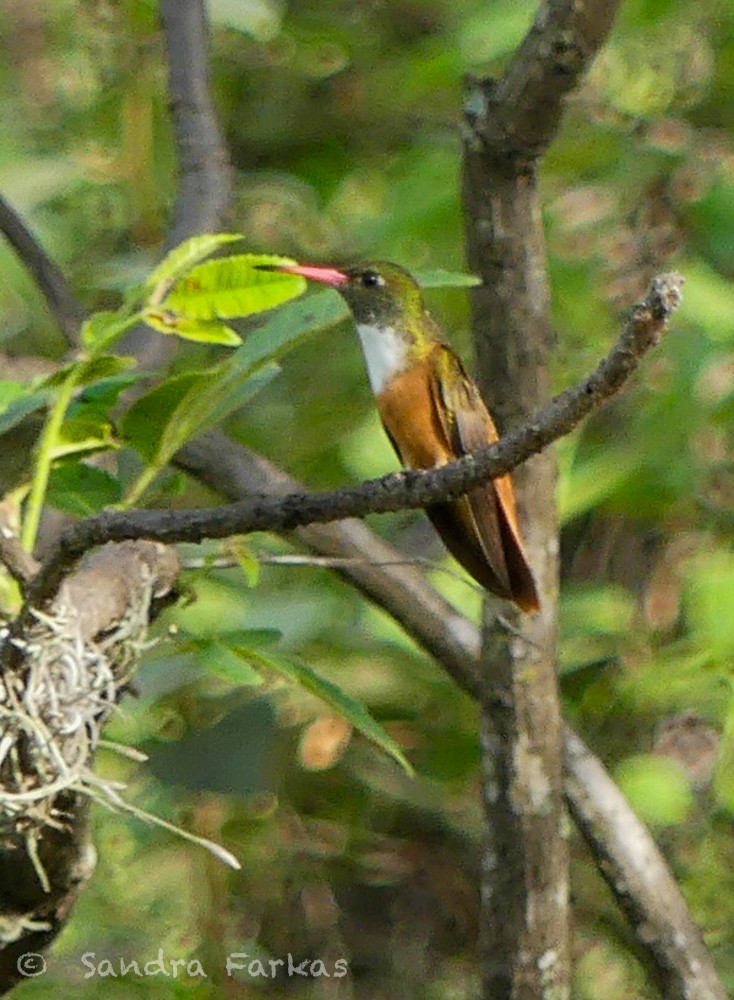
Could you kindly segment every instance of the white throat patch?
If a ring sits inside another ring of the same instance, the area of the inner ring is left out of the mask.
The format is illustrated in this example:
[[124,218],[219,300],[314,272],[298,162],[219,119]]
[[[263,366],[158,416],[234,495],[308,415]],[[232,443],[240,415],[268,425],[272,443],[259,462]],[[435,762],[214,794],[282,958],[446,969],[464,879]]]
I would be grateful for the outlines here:
[[395,375],[405,369],[407,362],[407,346],[402,338],[398,335],[393,327],[380,327],[368,324],[358,324],[357,328],[366,362],[371,386],[374,394],[379,395]]

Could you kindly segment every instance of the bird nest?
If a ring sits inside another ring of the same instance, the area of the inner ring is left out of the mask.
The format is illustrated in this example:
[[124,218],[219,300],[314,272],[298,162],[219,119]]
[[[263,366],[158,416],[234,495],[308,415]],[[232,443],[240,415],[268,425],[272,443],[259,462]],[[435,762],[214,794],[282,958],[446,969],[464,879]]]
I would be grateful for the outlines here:
[[139,761],[147,758],[136,749],[103,741],[101,730],[131,678],[143,651],[151,645],[147,637],[150,596],[132,604],[126,616],[103,634],[91,640],[84,638],[77,610],[58,600],[52,614],[31,609],[32,620],[20,638],[7,628],[0,632],[0,662],[14,663],[0,675],[0,831],[10,841],[23,842],[34,862],[40,882],[48,891],[48,879],[38,859],[38,843],[45,826],[64,829],[69,817],[59,806],[59,796],[68,793],[85,796],[111,808],[123,810],[170,829],[206,847],[230,864],[237,862],[219,846],[197,838],[126,802],[120,794],[126,785],[100,776],[93,767],[96,750],[102,745]]

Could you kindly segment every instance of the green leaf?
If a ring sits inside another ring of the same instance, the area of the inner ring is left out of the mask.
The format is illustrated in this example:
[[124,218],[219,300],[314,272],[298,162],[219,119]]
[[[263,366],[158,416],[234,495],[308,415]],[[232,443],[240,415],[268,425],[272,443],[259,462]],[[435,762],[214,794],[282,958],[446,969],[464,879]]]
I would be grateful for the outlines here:
[[731,612],[734,601],[734,553],[720,549],[702,554],[689,564],[686,609],[686,615],[691,633],[699,647],[726,664],[730,663],[734,654],[734,622]]
[[52,450],[51,455],[54,460],[74,454],[89,453],[119,446],[113,437],[112,428],[109,422],[105,420],[100,420],[76,418],[64,421],[56,442]]
[[82,344],[87,348],[92,348],[101,341],[109,337],[121,326],[127,321],[127,317],[123,317],[119,311],[100,311],[91,316],[83,323],[80,333]]
[[318,675],[308,666],[271,653],[265,654],[258,650],[239,650],[254,662],[272,670],[301,686],[318,697],[345,717],[355,728],[396,760],[410,776],[414,774],[413,769],[404,756],[398,745],[371,715],[362,704],[348,695],[339,687],[331,681]]
[[483,281],[479,276],[458,272],[453,272],[438,268],[432,269],[422,269],[413,273],[422,288],[436,288],[453,287],[457,288],[476,287],[482,285]]
[[187,373],[170,379],[136,402],[128,412],[122,424],[121,433],[149,463],[165,464],[182,445],[193,436],[218,424],[241,406],[276,374],[278,369],[273,364],[246,378],[237,368],[226,363],[204,372]]
[[236,365],[227,363],[201,399],[192,400],[192,404],[196,408],[189,434],[187,438],[200,431],[220,424],[240,408],[275,377],[280,371],[279,366],[273,363],[266,365],[246,377]]
[[72,372],[77,372],[75,377],[77,386],[86,386],[128,371],[136,365],[136,359],[131,357],[112,355],[101,355],[87,359],[79,359],[65,366],[39,383],[39,388],[55,388],[65,383]]
[[19,423],[28,415],[45,406],[51,397],[51,392],[45,389],[32,388],[27,382],[8,380],[0,380],[0,434],[4,433]]
[[136,372],[112,376],[85,387],[69,411],[70,416],[81,416],[100,419],[105,418],[118,400],[120,395],[131,385],[140,380],[149,377],[149,373],[137,371]]
[[212,320],[246,316],[273,308],[302,294],[308,285],[303,277],[275,271],[257,270],[260,264],[293,264],[291,259],[267,255],[244,254],[216,259],[197,266],[177,283],[161,304],[163,309],[191,319]]
[[186,340],[228,346],[238,346],[242,344],[242,338],[232,328],[217,320],[192,319],[188,317],[179,315],[170,310],[158,309],[148,309],[143,314],[143,321],[157,331],[167,335],[174,335]]
[[167,426],[172,423],[182,401],[206,386],[211,378],[211,372],[190,372],[172,377],[136,401],[124,417],[120,428],[122,436],[149,462],[153,460],[159,447]]
[[195,644],[198,657],[206,670],[221,678],[241,686],[258,686],[263,684],[263,677],[251,665],[247,658],[242,656],[240,652],[228,646],[225,642],[214,640],[197,640]]
[[163,283],[173,283],[185,274],[192,267],[225,245],[240,241],[245,238],[240,234],[224,234],[207,234],[190,238],[171,251],[148,276],[145,283],[147,290],[156,289]]
[[251,369],[265,361],[279,358],[306,336],[344,321],[350,316],[345,301],[332,291],[323,291],[309,296],[304,300],[284,305],[265,323],[249,334],[244,344],[234,355],[232,361],[241,369]]
[[246,539],[240,537],[229,539],[227,543],[227,551],[231,553],[237,561],[245,577],[248,587],[253,588],[258,586],[260,575],[260,563]]
[[107,507],[117,503],[121,497],[121,489],[119,481],[106,471],[75,461],[58,463],[51,472],[47,494],[47,502],[56,509],[75,516],[85,517],[97,514]]
[[685,314],[688,321],[699,325],[706,333],[707,337],[714,342],[730,343],[734,335],[734,326],[731,319],[734,314],[734,289],[729,279],[699,260],[697,263],[691,262],[686,264]]
[[634,595],[618,584],[595,585],[587,585],[580,587],[569,586],[564,592],[562,611],[563,631],[571,635],[626,636],[630,634],[637,612],[637,605]]
[[283,634],[280,630],[272,628],[255,628],[247,629],[243,628],[222,632],[218,632],[216,638],[230,647],[244,648],[242,647],[252,648],[269,647],[281,640]]
[[6,380],[0,380],[0,414],[6,410],[19,399],[31,394],[31,390],[28,383],[20,381]]
[[693,803],[691,787],[680,765],[670,758],[648,754],[641,754],[629,757],[621,763],[615,776],[622,790],[629,799],[635,811],[643,821],[652,825],[665,826],[680,824],[689,816]]
[[559,479],[559,507],[561,522],[565,524],[586,512],[624,487],[641,463],[642,459],[637,448],[628,441],[620,446],[611,446],[596,454],[574,462]]
[[184,651],[194,652],[207,670],[233,683],[247,685],[259,685],[263,683],[262,675],[252,667],[247,649],[269,646],[280,640],[282,633],[275,629],[240,629],[209,636],[193,635],[185,632],[181,633],[178,645]]
[[734,814],[734,699],[731,695],[720,745],[714,780],[714,789],[717,802],[721,803],[730,814]]

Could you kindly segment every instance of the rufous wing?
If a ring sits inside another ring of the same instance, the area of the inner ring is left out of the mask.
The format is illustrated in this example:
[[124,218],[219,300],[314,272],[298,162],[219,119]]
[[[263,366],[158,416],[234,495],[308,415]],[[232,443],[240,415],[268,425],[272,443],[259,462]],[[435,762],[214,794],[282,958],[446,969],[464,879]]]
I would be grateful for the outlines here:
[[[512,600],[525,611],[538,610],[539,602],[536,586],[524,549],[518,524],[514,492],[510,475],[505,475],[476,488],[457,501],[431,506],[427,513],[450,551],[471,575],[490,592]],[[498,439],[497,431],[476,385],[466,373],[457,356],[443,344],[438,344],[431,369],[431,387],[436,414],[448,441],[451,453],[457,457],[480,450]]]

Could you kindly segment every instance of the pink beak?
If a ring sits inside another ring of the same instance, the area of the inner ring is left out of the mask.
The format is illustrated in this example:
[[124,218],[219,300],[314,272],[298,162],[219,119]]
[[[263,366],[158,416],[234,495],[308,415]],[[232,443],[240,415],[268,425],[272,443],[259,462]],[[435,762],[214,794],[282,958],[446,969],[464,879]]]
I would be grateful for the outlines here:
[[299,275],[307,279],[333,286],[337,286],[345,284],[349,282],[349,276],[345,273],[334,268],[322,266],[302,265],[277,265],[272,268],[286,273]]

